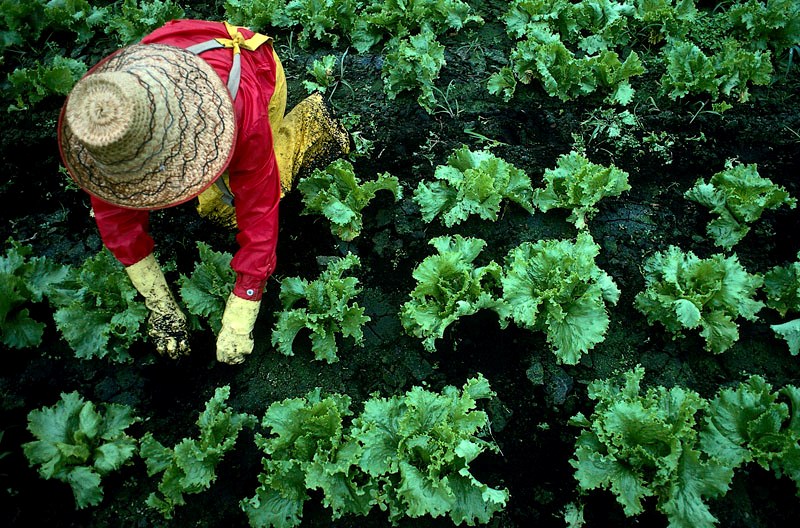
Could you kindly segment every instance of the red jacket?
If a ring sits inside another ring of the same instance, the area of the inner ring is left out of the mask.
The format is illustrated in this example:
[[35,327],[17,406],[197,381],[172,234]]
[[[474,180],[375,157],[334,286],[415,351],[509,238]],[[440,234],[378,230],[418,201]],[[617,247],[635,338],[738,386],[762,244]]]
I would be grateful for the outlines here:
[[[275,269],[280,182],[268,116],[268,108],[275,86],[276,67],[271,45],[265,44],[254,51],[241,50],[241,79],[235,102],[237,137],[231,162],[229,166],[230,186],[235,198],[236,214],[239,231],[236,237],[240,247],[230,264],[237,275],[233,294],[246,299],[257,300],[261,298],[267,279]],[[155,244],[148,232],[149,211],[125,209],[108,203],[96,197],[90,197],[102,241],[124,266],[132,265],[152,253]],[[168,44],[185,48],[217,37],[230,38],[223,23],[192,20],[174,20],[145,37],[141,42]],[[228,47],[204,52],[200,56],[212,66],[226,84],[234,53]],[[253,33],[246,29],[241,29],[243,36],[249,39]]]

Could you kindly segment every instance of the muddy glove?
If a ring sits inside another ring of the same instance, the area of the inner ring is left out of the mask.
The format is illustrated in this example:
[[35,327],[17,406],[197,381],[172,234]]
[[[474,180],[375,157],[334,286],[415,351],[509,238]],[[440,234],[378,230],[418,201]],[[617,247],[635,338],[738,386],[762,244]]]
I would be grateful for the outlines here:
[[222,324],[217,341],[217,357],[218,361],[230,364],[238,364],[244,362],[244,356],[252,352],[254,345],[252,334],[260,307],[260,300],[254,301],[241,298],[231,293],[228,299],[222,319]]
[[150,311],[150,315],[148,319],[148,334],[153,341],[158,354],[169,356],[172,360],[189,353],[188,335],[185,316],[177,304],[167,284],[162,271],[153,254],[151,254],[138,262],[125,268],[134,286],[145,299],[145,304]]

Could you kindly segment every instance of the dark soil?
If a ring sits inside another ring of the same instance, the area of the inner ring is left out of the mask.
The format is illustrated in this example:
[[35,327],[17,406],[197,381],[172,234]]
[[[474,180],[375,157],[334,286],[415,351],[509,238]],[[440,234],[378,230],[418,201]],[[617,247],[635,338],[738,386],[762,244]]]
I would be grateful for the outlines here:
[[[158,482],[148,476],[141,460],[104,479],[105,498],[99,506],[77,511],[68,484],[40,479],[23,455],[20,445],[33,439],[26,428],[28,411],[56,403],[61,392],[79,391],[87,400],[128,404],[145,420],[128,429],[136,437],[148,430],[167,447],[196,434],[195,419],[218,385],[231,385],[231,406],[260,417],[271,402],[304,395],[313,388],[348,394],[358,403],[374,393],[399,394],[422,382],[435,391],[481,372],[498,395],[488,408],[500,454],[483,453],[473,466],[480,481],[510,489],[509,506],[491,521],[493,527],[564,527],[563,510],[568,503],[584,503],[587,526],[667,526],[651,501],[641,516],[627,519],[610,491],[579,493],[570,463],[577,431],[566,423],[577,412],[591,413],[586,384],[640,364],[647,369],[646,383],[689,387],[704,396],[758,373],[777,387],[800,384],[800,363],[768,327],[778,316],[766,308],[757,322],[740,321],[741,339],[720,356],[704,352],[702,339],[695,333],[676,341],[659,326],[649,326],[632,299],[645,286],[640,267],[646,257],[673,244],[702,257],[718,252],[704,233],[709,214],[682,196],[698,177],[709,178],[729,159],[758,164],[758,171],[800,198],[800,153],[799,68],[766,89],[753,89],[753,102],[738,105],[724,114],[698,113],[699,101],[660,101],[635,107],[642,124],[636,134],[664,133],[656,148],[599,139],[586,141],[588,157],[598,163],[613,163],[630,174],[631,192],[603,201],[589,229],[602,248],[597,264],[614,278],[622,291],[606,339],[574,366],[558,365],[543,335],[513,326],[502,330],[494,313],[482,312],[451,325],[434,354],[425,352],[419,341],[405,334],[396,314],[415,284],[410,271],[433,250],[426,240],[450,232],[483,238],[488,244],[478,262],[501,261],[508,250],[522,242],[576,235],[563,210],[531,215],[509,203],[496,223],[472,219],[451,229],[422,222],[412,191],[464,143],[476,149],[496,141],[493,152],[528,173],[538,188],[543,171],[574,146],[574,134],[588,138],[593,125],[584,123],[599,101],[560,102],[532,86],[506,104],[485,90],[486,79],[504,63],[509,44],[498,21],[445,38],[447,64],[437,84],[443,91],[452,83],[447,109],[428,116],[408,93],[390,101],[383,95],[379,55],[347,54],[344,78],[330,101],[339,115],[360,114],[362,134],[375,142],[372,155],[355,160],[356,173],[364,180],[387,171],[401,179],[405,197],[396,204],[388,193],[379,194],[364,212],[364,233],[349,244],[333,238],[323,217],[304,215],[300,194],[289,193],[282,203],[278,269],[265,295],[256,331],[256,349],[242,366],[217,364],[210,331],[191,335],[192,355],[176,362],[157,356],[147,342],[132,349],[133,364],[77,360],[51,323],[40,349],[6,351],[0,381],[0,453],[9,452],[0,459],[0,519],[5,527],[195,527],[248,526],[238,500],[254,495],[262,456],[247,430],[220,466],[217,480],[203,494],[191,495],[168,522],[144,504]],[[4,199],[0,236],[30,243],[38,253],[75,266],[102,248],[84,193],[69,187],[59,169],[54,123],[61,100],[45,101],[34,115],[3,115],[2,159],[6,180],[0,187]],[[338,364],[315,361],[307,338],[300,334],[292,357],[281,356],[269,345],[282,277],[315,278],[321,257],[349,252],[360,255],[361,304],[369,316],[363,348],[341,340]],[[800,517],[800,504],[793,482],[752,465],[738,471],[728,495],[709,504],[721,527],[759,528],[793,526]],[[167,279],[192,271],[197,255],[196,240],[208,242],[215,250],[234,252],[234,236],[197,217],[189,204],[152,215],[152,229],[161,259],[176,263]],[[768,211],[735,251],[750,273],[795,261],[799,247],[800,209]],[[290,106],[304,97],[305,66],[324,54],[343,52],[320,47],[289,52],[284,34],[276,41],[290,80]],[[304,526],[388,526],[384,512],[333,521],[314,493],[303,514]],[[401,522],[401,526],[451,526],[450,520],[425,518]],[[41,320],[48,320],[49,307],[37,306]]]

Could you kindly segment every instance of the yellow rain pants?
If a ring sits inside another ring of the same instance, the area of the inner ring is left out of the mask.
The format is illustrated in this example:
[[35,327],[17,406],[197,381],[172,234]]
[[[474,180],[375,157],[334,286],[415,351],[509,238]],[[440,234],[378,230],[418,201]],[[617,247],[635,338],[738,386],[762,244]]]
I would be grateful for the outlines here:
[[[290,191],[298,175],[349,152],[349,137],[343,126],[330,115],[321,94],[315,93],[301,101],[286,115],[285,111],[287,102],[287,88],[284,70],[277,54],[273,51],[276,64],[276,85],[268,110],[273,137],[273,144],[281,181],[281,197]],[[197,210],[199,214],[232,229],[236,228],[235,208],[224,201],[224,192],[215,184],[198,196]],[[229,177],[227,172],[221,175],[225,184],[229,189]]]

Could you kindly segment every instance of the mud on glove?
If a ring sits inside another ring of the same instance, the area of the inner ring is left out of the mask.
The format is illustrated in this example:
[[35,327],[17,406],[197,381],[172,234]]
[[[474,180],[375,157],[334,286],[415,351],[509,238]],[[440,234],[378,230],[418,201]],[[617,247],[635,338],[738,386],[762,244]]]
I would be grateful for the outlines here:
[[162,271],[153,254],[151,254],[138,262],[125,268],[128,275],[134,286],[145,299],[145,304],[150,311],[150,315],[148,319],[148,334],[152,340],[158,353],[174,359],[189,353],[188,335],[185,316],[179,307],[168,286]]

